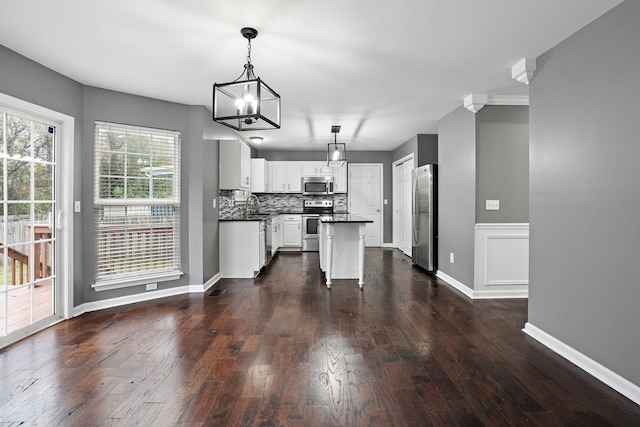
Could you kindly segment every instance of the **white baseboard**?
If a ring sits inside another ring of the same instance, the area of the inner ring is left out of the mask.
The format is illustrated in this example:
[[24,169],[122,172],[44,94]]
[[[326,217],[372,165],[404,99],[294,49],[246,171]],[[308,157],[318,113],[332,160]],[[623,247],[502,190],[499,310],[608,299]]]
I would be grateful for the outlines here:
[[593,376],[640,406],[640,386],[630,382],[626,379],[556,338],[533,325],[527,321],[523,330],[527,334],[558,354]]
[[191,293],[203,293],[212,287],[222,278],[220,273],[218,273],[202,285],[190,285],[175,287],[167,289],[152,291],[126,296],[85,303],[73,308],[73,317],[89,312],[110,308],[127,305],[140,302],[149,301],[156,299]]
[[461,292],[466,296],[472,299],[503,299],[524,298],[528,298],[528,289],[512,289],[480,290],[475,290],[460,282],[442,271],[438,270],[436,274],[437,277],[443,280],[453,287]]
[[395,248],[394,244],[392,243],[382,243],[382,247],[385,248]]
[[474,299],[473,293],[473,289],[472,289],[443,272],[437,269],[436,276],[442,279],[450,285],[464,294],[468,297]]
[[206,292],[218,282],[222,277],[221,273],[218,273],[202,285],[190,285],[189,288],[189,292],[192,293],[202,293]]
[[84,313],[131,304],[141,302],[148,301],[161,298],[189,293],[189,285],[160,290],[152,291],[126,296],[85,303],[79,306],[74,308],[74,317]]

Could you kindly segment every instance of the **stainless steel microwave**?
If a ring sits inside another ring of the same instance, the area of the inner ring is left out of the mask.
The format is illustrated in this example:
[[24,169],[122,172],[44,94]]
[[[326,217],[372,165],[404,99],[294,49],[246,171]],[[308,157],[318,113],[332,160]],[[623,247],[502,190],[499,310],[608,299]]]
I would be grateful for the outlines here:
[[334,194],[334,184],[332,176],[306,176],[301,178],[302,188],[302,193],[305,195],[321,195]]

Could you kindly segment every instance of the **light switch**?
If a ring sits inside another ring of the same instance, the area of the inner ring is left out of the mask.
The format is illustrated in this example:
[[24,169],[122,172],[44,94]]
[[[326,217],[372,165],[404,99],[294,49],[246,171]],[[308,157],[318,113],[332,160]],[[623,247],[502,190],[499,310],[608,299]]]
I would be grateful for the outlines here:
[[74,212],[77,213],[81,212],[81,201],[74,201]]
[[213,197],[212,206],[215,210],[217,203],[217,199],[215,198],[214,199]]
[[499,200],[486,200],[486,210],[499,210]]

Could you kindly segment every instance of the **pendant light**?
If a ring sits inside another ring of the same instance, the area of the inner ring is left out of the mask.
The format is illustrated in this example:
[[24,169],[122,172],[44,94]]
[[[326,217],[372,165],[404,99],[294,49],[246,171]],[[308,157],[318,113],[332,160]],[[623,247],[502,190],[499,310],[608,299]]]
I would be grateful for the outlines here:
[[251,62],[251,40],[257,37],[258,31],[253,28],[246,27],[241,29],[242,36],[248,40],[248,52],[243,72],[236,80],[226,83],[214,83],[213,88],[213,120],[238,131],[280,129],[280,96],[258,77],[254,73],[254,68]]
[[331,127],[331,131],[334,135],[334,143],[329,143],[327,153],[327,165],[330,167],[340,167],[344,165],[346,161],[346,143],[337,143],[337,133],[339,133],[341,126],[335,125]]

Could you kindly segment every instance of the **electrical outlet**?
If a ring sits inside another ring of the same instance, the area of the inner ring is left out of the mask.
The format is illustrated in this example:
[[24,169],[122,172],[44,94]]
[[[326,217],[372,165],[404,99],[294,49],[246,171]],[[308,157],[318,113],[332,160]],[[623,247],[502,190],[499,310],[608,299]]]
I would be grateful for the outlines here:
[[157,288],[157,283],[150,283],[146,285],[146,290],[156,290]]
[[450,253],[449,259],[450,263],[454,263],[454,254],[455,253],[451,252]]
[[499,200],[486,200],[486,210],[499,210]]
[[77,213],[81,212],[81,201],[74,201],[74,212]]

